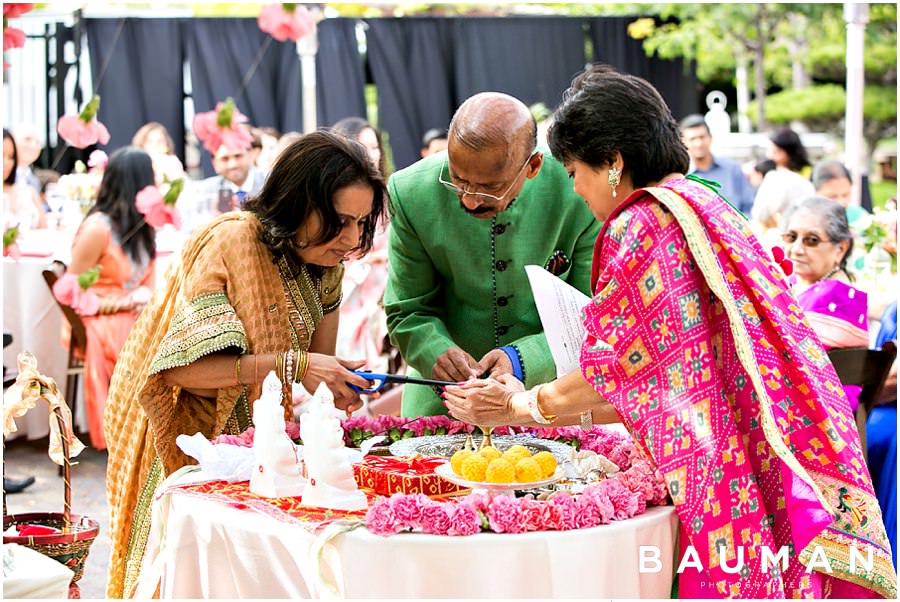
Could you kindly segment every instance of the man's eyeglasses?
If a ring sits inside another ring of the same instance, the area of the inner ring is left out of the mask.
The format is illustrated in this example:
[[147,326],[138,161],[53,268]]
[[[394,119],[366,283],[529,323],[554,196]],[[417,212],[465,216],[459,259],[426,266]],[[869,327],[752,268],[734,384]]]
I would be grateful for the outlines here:
[[[807,235],[800,238],[802,246],[809,248],[815,248],[821,243],[830,243],[835,241],[820,238],[815,235]],[[796,242],[798,238],[797,232],[786,232],[782,234],[782,240],[788,244],[792,244]]]
[[[534,156],[534,151],[516,173],[515,177],[503,193],[499,196],[486,192],[479,192],[467,189],[443,178],[444,170],[449,164],[449,158],[442,166],[438,179],[443,186],[460,197],[466,195],[489,199],[498,202],[503,200],[513,188],[519,177]],[[496,186],[497,190],[503,185]],[[453,179],[451,174],[450,180]]]

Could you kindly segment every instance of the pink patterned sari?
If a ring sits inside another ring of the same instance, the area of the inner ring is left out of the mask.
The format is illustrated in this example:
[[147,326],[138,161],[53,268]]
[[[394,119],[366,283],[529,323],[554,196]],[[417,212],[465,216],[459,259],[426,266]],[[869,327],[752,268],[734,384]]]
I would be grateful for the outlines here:
[[[586,340],[581,350],[582,375],[612,404],[637,441],[649,453],[664,476],[681,520],[681,556],[687,565],[679,579],[680,597],[782,598],[787,597],[896,597],[896,579],[884,526],[851,411],[832,366],[791,293],[783,273],[757,241],[744,218],[709,189],[689,179],[677,179],[659,187],[636,191],[609,217],[598,239],[594,257],[593,300],[585,309]],[[774,558],[784,546],[788,564],[765,556],[764,545]]]

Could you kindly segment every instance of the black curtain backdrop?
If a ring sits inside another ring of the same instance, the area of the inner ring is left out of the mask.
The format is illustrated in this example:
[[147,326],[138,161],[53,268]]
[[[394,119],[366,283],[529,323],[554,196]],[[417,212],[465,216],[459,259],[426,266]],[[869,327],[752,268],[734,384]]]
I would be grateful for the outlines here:
[[593,18],[590,22],[590,34],[593,47],[593,61],[610,64],[617,69],[644,78],[655,86],[667,103],[676,120],[689,114],[697,112],[699,88],[693,69],[686,69],[682,59],[666,60],[647,56],[640,41],[632,38],[627,34],[627,25],[639,17],[630,16]]
[[[590,61],[604,62],[647,79],[659,89],[676,118],[697,111],[699,93],[695,75],[684,69],[683,60],[667,61],[646,57],[640,42],[627,37],[627,26],[635,17],[416,17],[366,19],[367,57],[359,55],[355,19],[327,19],[319,23],[317,65],[317,123],[326,127],[347,116],[366,117],[365,90],[367,67],[378,90],[379,126],[391,147],[397,170],[418,160],[422,134],[430,128],[447,127],[456,107],[471,94],[488,90],[507,92],[529,105],[539,101],[554,109],[572,78]],[[160,121],[169,131],[183,160],[183,64],[188,62],[195,112],[205,112],[230,96],[254,126],[273,126],[282,132],[302,131],[301,67],[294,42],[277,42],[259,30],[256,18],[210,19],[86,19],[93,80],[103,100],[99,116],[111,132],[110,150],[129,143],[135,131],[147,121]],[[213,174],[208,153],[204,149],[202,164],[205,175]],[[586,40],[593,41],[594,56],[585,58]]]
[[[294,42],[278,42],[260,30],[255,19],[214,18],[185,20],[183,33],[190,70],[194,108],[197,113],[213,110],[217,103],[229,97],[233,98],[239,111],[248,117],[249,123],[255,126],[270,126],[282,131],[300,130],[302,126],[301,77],[299,60]],[[209,154],[204,148],[202,164],[205,175],[213,175]]]
[[474,93],[485,91],[499,91],[515,96],[528,105],[541,101],[551,110],[558,104],[563,91],[568,87],[573,75],[584,68],[586,62],[585,51],[585,31],[582,19],[563,17],[492,17],[488,18],[456,18],[455,41],[457,100],[458,104]]
[[432,128],[446,128],[457,105],[454,87],[454,66],[453,55],[455,20],[430,17],[368,19],[367,43],[368,59],[379,100],[379,127],[388,134],[395,167],[401,169],[420,159],[421,140],[425,132]]
[[316,57],[317,85],[317,123],[321,126],[330,126],[345,117],[367,117],[364,89],[365,85],[365,67],[363,58],[359,53],[356,35],[357,19],[343,18],[321,20],[317,31],[319,47]]
[[183,70],[184,50],[178,19],[84,19],[88,39],[92,78],[95,91],[102,97],[98,118],[108,128],[111,137],[109,143],[102,147],[109,152],[130,143],[135,132],[147,122],[156,121],[165,126],[174,140],[176,154],[184,161],[184,135]]

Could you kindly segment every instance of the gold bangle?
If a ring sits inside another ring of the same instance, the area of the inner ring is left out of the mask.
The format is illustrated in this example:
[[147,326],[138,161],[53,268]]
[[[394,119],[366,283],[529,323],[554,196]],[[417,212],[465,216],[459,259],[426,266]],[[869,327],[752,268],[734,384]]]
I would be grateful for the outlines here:
[[241,385],[240,376],[240,364],[242,356],[238,355],[235,361],[234,371],[236,383],[237,385]]
[[300,383],[306,377],[309,366],[309,353],[305,351],[297,351],[298,359],[298,365],[294,377],[294,382]]
[[255,384],[259,383],[258,370],[258,355],[254,353],[254,384]]

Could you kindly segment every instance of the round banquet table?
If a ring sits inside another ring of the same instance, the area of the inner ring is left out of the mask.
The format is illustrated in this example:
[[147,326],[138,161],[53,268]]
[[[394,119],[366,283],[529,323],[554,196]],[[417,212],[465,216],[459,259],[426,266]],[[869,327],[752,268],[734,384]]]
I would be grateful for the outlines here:
[[[180,494],[178,490],[168,489],[154,501],[154,535],[144,561],[141,588],[151,594],[159,578],[162,598],[313,598],[338,596],[352,598],[669,598],[672,583],[674,550],[678,521],[673,506],[650,508],[644,515],[588,529],[511,534],[481,533],[467,538],[407,533],[382,538],[362,528],[338,534],[327,542],[298,524],[289,524],[262,513],[233,507],[202,496]],[[639,572],[640,546],[652,546],[660,551],[661,570]]]

